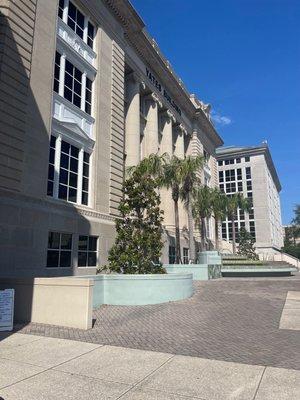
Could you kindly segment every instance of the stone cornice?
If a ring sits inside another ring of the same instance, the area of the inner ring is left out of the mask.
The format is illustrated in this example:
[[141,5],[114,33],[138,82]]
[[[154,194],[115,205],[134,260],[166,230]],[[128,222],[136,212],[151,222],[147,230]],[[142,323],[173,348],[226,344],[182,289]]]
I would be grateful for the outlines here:
[[12,192],[4,189],[0,189],[0,204],[8,201],[9,204],[16,203],[20,202],[20,207],[27,208],[31,206],[37,207],[42,210],[46,210],[50,213],[53,212],[64,213],[68,213],[75,214],[107,221],[114,222],[116,218],[108,214],[101,213],[91,209],[79,205],[66,202],[62,200],[58,200],[50,198],[45,197],[44,199],[35,198],[24,194]]

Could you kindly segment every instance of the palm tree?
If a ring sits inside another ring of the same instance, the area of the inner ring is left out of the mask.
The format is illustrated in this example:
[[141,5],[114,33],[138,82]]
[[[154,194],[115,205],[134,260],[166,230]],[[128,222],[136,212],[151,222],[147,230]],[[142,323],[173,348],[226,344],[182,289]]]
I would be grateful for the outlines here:
[[199,186],[194,190],[193,195],[193,214],[195,219],[200,226],[201,238],[201,244],[202,250],[207,250],[207,235],[206,224],[207,218],[211,217],[212,211],[212,197],[213,193],[212,189],[207,186]]
[[143,159],[137,166],[131,167],[128,169],[129,173],[138,170],[142,177],[146,177],[148,174],[154,177],[158,181],[159,187],[164,188],[171,189],[172,197],[174,203],[175,229],[175,250],[176,254],[175,261],[177,264],[181,263],[180,229],[179,226],[179,214],[178,205],[180,194],[180,187],[182,180],[180,174],[180,159],[175,156],[169,157],[166,153],[162,155],[152,154],[148,157]]
[[180,178],[181,183],[180,188],[180,196],[184,202],[187,210],[188,218],[189,237],[190,259],[193,262],[195,262],[196,254],[195,247],[194,234],[193,211],[192,207],[193,203],[193,191],[196,186],[200,183],[199,172],[203,165],[204,161],[203,156],[187,156],[183,159],[180,160],[178,167],[179,169],[178,174]]
[[183,159],[179,158],[174,155],[170,158],[166,153],[162,155],[152,154],[148,157],[142,160],[137,166],[128,168],[128,172],[137,171],[141,174],[139,175],[146,177],[150,175],[156,178],[160,187],[165,187],[171,189],[172,193],[172,197],[174,204],[175,226],[176,252],[176,262],[181,263],[180,240],[179,220],[178,203],[180,197],[185,203],[188,215],[190,253],[190,258],[194,263],[195,259],[195,251],[194,232],[192,206],[192,192],[194,187],[200,182],[199,177],[200,168],[203,166],[203,157],[201,156],[191,157],[193,156],[187,156]]
[[180,165],[181,159],[180,159],[174,155],[164,164],[163,173],[161,177],[160,186],[171,190],[172,198],[174,204],[175,242],[175,262],[178,264],[182,262],[181,259],[180,233],[179,222],[179,210],[178,206],[180,195],[181,176],[180,175]]
[[215,246],[217,251],[219,251],[219,226],[220,222],[226,218],[226,210],[227,198],[225,194],[218,189],[216,188],[212,190],[212,204],[211,202],[212,213],[214,217],[215,229]]
[[239,208],[243,211],[249,211],[252,205],[250,199],[246,198],[245,198],[240,194],[236,193],[230,196],[227,196],[226,213],[228,218],[231,222],[232,226],[232,235],[233,253],[236,254],[236,237],[235,222],[237,211],[238,207]]
[[167,160],[167,154],[165,153],[161,155],[155,154],[151,154],[147,157],[141,160],[138,165],[129,167],[127,168],[127,172],[129,175],[136,171],[141,177],[145,177],[149,175],[150,175],[157,179],[158,178],[163,174],[164,163],[165,164]]

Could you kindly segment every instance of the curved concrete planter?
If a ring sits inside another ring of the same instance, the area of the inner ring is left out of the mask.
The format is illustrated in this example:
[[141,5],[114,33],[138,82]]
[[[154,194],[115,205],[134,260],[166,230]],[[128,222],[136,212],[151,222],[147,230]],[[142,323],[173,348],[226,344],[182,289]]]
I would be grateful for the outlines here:
[[195,264],[169,264],[164,266],[168,273],[193,273],[193,280],[206,280],[213,279],[221,277],[221,265]]
[[109,275],[101,274],[97,275],[83,276],[86,278],[90,278],[94,280],[93,306],[95,308],[103,304],[114,305],[139,305],[156,304],[185,299],[191,297],[193,293],[193,275],[190,273],[174,273],[169,274],[150,274],[141,275],[113,274]]

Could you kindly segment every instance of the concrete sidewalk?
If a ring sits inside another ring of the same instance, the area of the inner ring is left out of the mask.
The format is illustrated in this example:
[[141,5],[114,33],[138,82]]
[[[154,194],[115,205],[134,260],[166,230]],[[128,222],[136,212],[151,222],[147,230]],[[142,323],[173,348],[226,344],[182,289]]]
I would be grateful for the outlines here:
[[209,400],[272,400],[300,400],[300,371],[255,365],[251,365],[155,352],[81,342],[77,341],[20,334],[2,334],[0,336],[0,396],[5,400],[63,400],[68,399],[93,400],[109,399],[138,400],[190,400],[194,399]]

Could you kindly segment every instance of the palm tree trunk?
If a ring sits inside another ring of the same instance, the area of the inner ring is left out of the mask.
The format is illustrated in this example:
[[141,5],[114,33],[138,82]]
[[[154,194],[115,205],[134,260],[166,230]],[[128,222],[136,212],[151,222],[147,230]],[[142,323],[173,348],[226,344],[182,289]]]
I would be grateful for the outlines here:
[[203,250],[207,250],[206,245],[206,229],[205,218],[201,218],[201,236],[202,248]]
[[191,263],[195,263],[195,256],[196,258],[195,250],[194,231],[193,219],[192,210],[192,204],[191,193],[189,193],[188,196],[188,203],[187,208],[188,216],[189,236],[189,244],[190,256],[190,260],[193,262]]
[[231,219],[232,225],[232,238],[233,250],[233,254],[236,254],[236,236],[235,227],[234,218]]
[[215,245],[216,251],[219,251],[219,230],[218,221],[215,217]]
[[177,264],[181,264],[181,254],[180,237],[179,222],[179,218],[178,201],[174,201],[174,205],[175,223],[175,237],[176,255],[176,262]]

